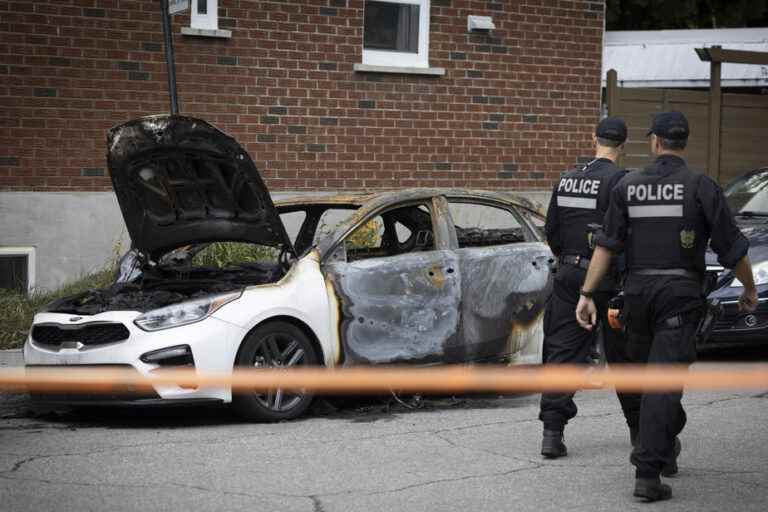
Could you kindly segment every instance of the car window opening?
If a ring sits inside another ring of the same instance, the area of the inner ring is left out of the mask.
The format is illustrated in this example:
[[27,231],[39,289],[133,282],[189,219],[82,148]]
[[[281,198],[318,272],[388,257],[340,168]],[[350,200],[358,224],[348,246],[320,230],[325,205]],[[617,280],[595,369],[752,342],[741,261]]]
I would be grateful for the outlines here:
[[455,225],[459,247],[464,248],[497,246],[530,241],[527,236],[527,232],[521,222],[513,212],[504,208],[485,204],[454,200],[449,200],[449,209]]
[[360,226],[345,239],[344,245],[348,262],[373,258],[394,256],[408,253],[435,250],[435,241],[431,213],[425,205],[411,205],[386,211],[374,217]]

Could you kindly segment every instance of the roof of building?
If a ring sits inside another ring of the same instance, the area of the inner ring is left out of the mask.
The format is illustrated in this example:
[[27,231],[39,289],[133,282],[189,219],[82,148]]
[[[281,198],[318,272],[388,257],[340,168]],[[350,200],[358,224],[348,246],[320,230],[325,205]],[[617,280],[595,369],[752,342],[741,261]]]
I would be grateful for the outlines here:
[[[614,68],[617,72],[620,87],[709,87],[709,62],[701,62],[693,49],[718,45],[725,49],[760,51],[768,52],[768,28],[742,28],[738,29],[665,30],[653,31],[606,31],[604,36],[602,77],[604,85],[607,71]],[[723,63],[721,73],[723,87],[753,87],[768,86],[768,66]]]

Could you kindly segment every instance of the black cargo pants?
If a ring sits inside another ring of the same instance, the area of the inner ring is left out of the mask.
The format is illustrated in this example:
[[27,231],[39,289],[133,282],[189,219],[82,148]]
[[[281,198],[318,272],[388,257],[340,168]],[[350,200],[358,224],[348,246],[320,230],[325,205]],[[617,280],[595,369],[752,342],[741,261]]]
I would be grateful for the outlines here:
[[[665,364],[690,364],[695,360],[696,354],[694,337],[704,299],[701,290],[701,283],[690,278],[670,276],[643,276],[629,273],[625,285],[625,306],[627,314],[627,345],[630,358],[634,363]],[[636,467],[636,476],[640,478],[653,478],[659,475],[664,465],[672,462],[674,458],[674,439],[683,429],[686,423],[686,414],[681,404],[682,390],[663,393],[644,393],[641,399],[638,445],[629,459]],[[677,315],[685,321],[680,327],[670,327],[666,320]]]
[[[586,270],[570,265],[562,265],[555,274],[554,289],[547,303],[544,318],[543,360],[545,364],[586,364],[597,330],[589,331],[582,328],[575,319],[575,311]],[[544,429],[561,431],[569,420],[577,415],[577,407],[573,399],[574,393],[544,393],[541,398],[539,419],[544,423]],[[606,291],[595,293],[594,300],[598,310],[598,318],[604,338],[604,346],[606,358],[609,364],[629,363],[625,337],[621,333],[610,328],[607,319],[607,302],[614,293]],[[617,393],[627,424],[631,427],[638,426],[640,407],[640,394]]]

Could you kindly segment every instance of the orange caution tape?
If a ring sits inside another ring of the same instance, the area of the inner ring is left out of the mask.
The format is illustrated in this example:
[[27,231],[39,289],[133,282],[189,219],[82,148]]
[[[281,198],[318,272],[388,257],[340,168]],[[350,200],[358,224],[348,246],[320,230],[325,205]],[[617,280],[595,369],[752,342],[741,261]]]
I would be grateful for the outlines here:
[[425,368],[403,367],[362,367],[331,369],[319,368],[269,369],[247,368],[224,374],[199,373],[192,369],[165,370],[155,371],[147,378],[132,369],[79,367],[54,367],[0,370],[0,390],[13,391],[87,393],[142,392],[157,386],[178,385],[185,388],[195,387],[230,386],[235,390],[301,389],[320,394],[371,394],[391,391],[432,394],[483,392],[527,392],[574,391],[582,389],[613,388],[622,391],[667,391],[685,388],[689,390],[768,390],[768,364],[731,364],[709,369],[689,369],[684,366],[615,366],[611,368],[596,368],[564,365],[532,367],[472,366],[445,366]]

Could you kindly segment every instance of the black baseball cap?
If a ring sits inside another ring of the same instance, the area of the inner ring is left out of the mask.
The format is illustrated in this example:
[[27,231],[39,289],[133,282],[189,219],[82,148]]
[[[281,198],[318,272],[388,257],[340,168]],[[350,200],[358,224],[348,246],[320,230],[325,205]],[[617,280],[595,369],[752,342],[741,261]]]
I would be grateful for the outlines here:
[[689,136],[689,128],[688,121],[682,113],[675,111],[662,112],[655,115],[650,129],[646,135],[654,134],[664,139],[681,140],[686,140]]
[[610,140],[621,143],[625,142],[627,138],[627,128],[623,119],[616,117],[605,117],[597,126],[595,132],[596,137]]

